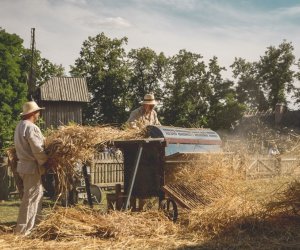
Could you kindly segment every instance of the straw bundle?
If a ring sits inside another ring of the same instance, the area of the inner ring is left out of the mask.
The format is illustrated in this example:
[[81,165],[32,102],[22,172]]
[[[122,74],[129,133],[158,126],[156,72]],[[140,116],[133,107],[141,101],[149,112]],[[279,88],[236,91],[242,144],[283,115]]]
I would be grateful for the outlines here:
[[141,213],[120,212],[114,211],[108,214],[103,214],[86,208],[79,207],[75,208],[59,208],[53,211],[44,221],[39,224],[32,237],[37,237],[45,239],[45,240],[56,239],[60,240],[64,238],[90,236],[100,238],[108,238],[133,237],[149,237],[163,235],[167,233],[169,234],[176,233],[176,226],[165,218],[162,214],[157,211],[149,211]]
[[[96,150],[100,151],[111,141],[119,139],[136,139],[145,137],[145,131],[132,129],[122,130],[108,126],[94,126],[96,127],[89,126],[71,125],[69,126],[63,126],[56,130],[48,130],[47,132],[45,144],[45,149],[49,157],[46,167],[52,170],[57,176],[58,181],[57,190],[57,194],[64,193],[71,185],[74,177],[78,174],[75,167],[92,159]],[[19,179],[16,170],[16,165],[17,159],[15,149],[13,148],[7,152],[9,157],[11,160],[10,165],[17,180]],[[21,187],[22,181],[17,181],[17,185]]]
[[268,211],[274,213],[274,212],[288,214],[296,214],[300,215],[300,182],[296,180],[290,183],[286,183],[284,190],[275,194],[275,201],[270,202],[267,207]]
[[[88,249],[97,242],[97,248],[114,249],[124,249],[128,248],[147,249],[159,248],[166,249],[173,249],[176,247],[189,244],[188,240],[180,235],[180,227],[167,219],[163,214],[156,211],[150,211],[138,213],[124,212],[114,211],[108,214],[103,214],[89,209],[77,207],[78,208],[59,208],[54,211],[42,222],[36,227],[33,233],[30,237],[33,239],[41,239],[48,243],[54,240],[62,242],[69,241],[73,242],[82,239],[86,240],[85,244],[77,245],[77,249],[83,246]],[[189,240],[193,240],[191,237]]]
[[240,166],[240,158],[229,154],[215,153],[213,154],[203,154],[191,156],[188,155],[180,160],[185,162],[180,165],[169,165],[166,169],[166,186],[170,183],[175,183],[187,189],[192,190],[204,201],[198,205],[207,204],[225,194],[231,194],[234,190],[232,183],[233,180],[243,179],[243,172],[239,170]]

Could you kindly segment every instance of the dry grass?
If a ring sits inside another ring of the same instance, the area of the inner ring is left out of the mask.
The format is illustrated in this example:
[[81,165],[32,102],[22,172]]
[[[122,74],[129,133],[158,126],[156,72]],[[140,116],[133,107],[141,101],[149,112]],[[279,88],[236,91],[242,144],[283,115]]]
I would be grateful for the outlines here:
[[[175,224],[166,219],[164,215],[158,211],[148,211],[140,213],[126,212],[117,212],[105,213],[80,207],[65,209],[54,209],[37,228],[28,239],[13,235],[8,229],[0,229],[4,233],[0,237],[0,249],[68,249],[72,248],[81,249],[297,249],[300,245],[300,218],[299,214],[300,190],[299,180],[292,177],[277,177],[266,179],[246,180],[243,168],[245,157],[234,155],[214,154],[191,158],[187,155],[185,160],[190,162],[175,168],[171,164],[167,170],[167,184],[174,182],[189,187],[206,201],[192,210],[180,210],[180,220]],[[83,162],[88,160],[93,153],[95,145],[102,145],[109,140],[118,139],[138,138],[136,134],[125,135],[126,131],[117,131],[111,128],[99,127],[99,130],[79,127],[65,127],[48,135],[47,145],[52,160],[51,165],[61,175],[70,174],[73,164],[79,160]]]
[[[181,210],[179,223],[171,223],[160,211],[148,211],[139,213],[114,211],[110,213],[103,213],[82,207],[72,208],[60,208],[53,210],[35,230],[31,236],[24,238],[11,234],[9,228],[4,229],[0,239],[0,249],[51,249],[56,248],[65,249],[69,248],[84,249],[185,249],[189,248],[204,249],[217,249],[221,248],[240,249],[277,249],[296,248],[300,238],[300,216],[288,210],[284,210],[282,203],[279,210],[270,211],[268,205],[275,200],[279,201],[278,195],[288,194],[290,189],[286,183],[296,183],[297,187],[300,184],[289,179],[280,179],[276,178],[267,180],[231,180],[233,186],[237,187],[235,192],[231,189],[222,193],[208,205],[188,211]],[[291,196],[279,196],[285,201]]]
[[[145,131],[132,129],[121,130],[110,126],[89,126],[71,125],[69,126],[62,126],[58,129],[54,130],[47,130],[46,135],[45,149],[49,157],[47,164],[47,168],[52,169],[57,176],[58,179],[57,184],[57,195],[61,194],[68,190],[73,181],[73,177],[77,175],[77,168],[78,164],[88,163],[93,157],[96,150],[100,151],[113,140],[123,139],[121,140],[145,138]],[[14,148],[12,148],[7,151],[10,160],[9,164],[17,181],[19,191],[22,191],[22,184],[16,171],[17,161],[16,153]]]
[[125,140],[128,139],[132,139],[143,138],[145,133],[144,131],[136,130],[132,129],[122,130],[108,126],[87,126],[73,125],[61,127],[58,130],[48,131],[45,144],[46,151],[49,156],[48,167],[52,169],[57,174],[59,186],[57,188],[57,194],[64,193],[69,187],[73,178],[76,174],[76,166],[79,164],[86,163],[92,160],[96,149],[99,151],[111,141],[119,139]]

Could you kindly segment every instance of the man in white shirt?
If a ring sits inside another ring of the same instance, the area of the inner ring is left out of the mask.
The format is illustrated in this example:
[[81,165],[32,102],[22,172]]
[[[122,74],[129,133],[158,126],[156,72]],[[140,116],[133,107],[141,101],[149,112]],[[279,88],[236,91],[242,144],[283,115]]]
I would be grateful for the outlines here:
[[44,150],[44,138],[39,127],[35,125],[40,115],[40,110],[43,110],[33,101],[24,103],[23,107],[23,111],[21,114],[22,119],[18,124],[15,130],[14,141],[18,160],[17,171],[23,181],[24,191],[21,203],[15,232],[19,234],[28,235],[31,231],[35,224],[37,219],[41,212],[43,189],[41,181],[41,176],[43,173],[43,166],[46,162],[48,158]]
[[161,125],[158,119],[157,114],[154,108],[157,103],[155,99],[153,94],[146,94],[143,101],[141,102],[142,106],[132,111],[128,120],[127,121],[129,124],[131,128],[141,128],[145,127],[149,125]]

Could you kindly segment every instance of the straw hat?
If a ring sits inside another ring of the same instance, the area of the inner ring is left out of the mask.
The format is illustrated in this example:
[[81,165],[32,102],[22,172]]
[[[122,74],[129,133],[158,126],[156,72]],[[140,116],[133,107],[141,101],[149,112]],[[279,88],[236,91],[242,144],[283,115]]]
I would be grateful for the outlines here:
[[157,104],[157,101],[155,99],[153,94],[147,94],[144,96],[144,100],[140,103],[142,104],[155,105]]
[[23,108],[23,113],[22,111],[21,116],[23,116],[37,111],[45,109],[46,108],[42,108],[38,106],[36,102],[32,101],[31,101],[24,103]]

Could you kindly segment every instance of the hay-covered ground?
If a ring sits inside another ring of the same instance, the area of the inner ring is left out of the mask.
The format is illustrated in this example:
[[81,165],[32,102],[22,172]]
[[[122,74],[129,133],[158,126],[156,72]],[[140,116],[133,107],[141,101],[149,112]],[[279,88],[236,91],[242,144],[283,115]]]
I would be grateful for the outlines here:
[[[191,210],[180,209],[179,219],[175,224],[168,220],[161,211],[154,210],[139,212],[120,212],[114,211],[107,213],[102,210],[91,210],[81,206],[66,209],[55,206],[46,216],[30,236],[26,237],[17,236],[12,233],[12,227],[0,226],[0,249],[130,249],[300,249],[300,186],[299,177],[295,176],[248,180],[245,177],[239,155],[203,155],[199,158],[190,159],[190,163],[180,166],[174,171],[167,171],[167,183],[176,180],[176,183],[189,187],[202,197],[204,202]],[[50,165],[62,175],[72,174],[71,168],[73,163],[79,160],[85,161],[93,152],[94,145],[101,146],[111,139],[126,138],[136,138],[142,134],[130,133],[109,128],[86,128],[74,126],[64,128],[49,134],[46,145],[51,158]]]
[[266,180],[253,180],[235,183],[240,186],[236,191],[230,190],[209,204],[190,211],[180,209],[179,221],[173,224],[159,211],[153,210],[142,212],[119,212],[115,211],[108,213],[101,211],[91,210],[81,206],[74,208],[57,208],[50,212],[43,221],[30,236],[26,237],[17,236],[12,233],[10,227],[1,226],[0,249],[52,249],[56,248],[65,249],[71,248],[82,249],[227,249],[299,249],[300,239],[300,228],[299,201],[300,187],[299,182],[291,182],[291,179],[279,178]]

